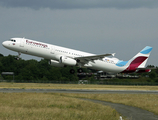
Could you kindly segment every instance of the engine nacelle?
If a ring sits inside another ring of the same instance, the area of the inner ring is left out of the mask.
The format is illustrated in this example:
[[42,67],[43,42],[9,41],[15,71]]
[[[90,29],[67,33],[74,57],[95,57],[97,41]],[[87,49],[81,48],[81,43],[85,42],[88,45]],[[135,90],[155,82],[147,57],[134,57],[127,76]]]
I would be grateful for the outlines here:
[[63,65],[75,66],[77,63],[77,61],[71,58],[63,56],[61,56],[59,62],[60,63],[65,64]]
[[51,65],[57,67],[64,67],[64,64],[60,63],[59,62],[54,60],[50,60],[49,63]]

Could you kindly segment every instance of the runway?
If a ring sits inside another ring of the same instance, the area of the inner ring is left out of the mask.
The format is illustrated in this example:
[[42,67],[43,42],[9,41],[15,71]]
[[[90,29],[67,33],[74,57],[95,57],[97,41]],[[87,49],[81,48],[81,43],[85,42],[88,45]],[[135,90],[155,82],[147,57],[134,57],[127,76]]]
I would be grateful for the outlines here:
[[[28,92],[33,93],[31,92],[40,93],[68,93],[85,94],[109,94],[107,93],[114,94],[158,94],[158,91],[148,91],[142,90],[144,91],[132,90],[85,90],[77,89],[73,90],[69,89],[18,89],[2,88],[1,90],[0,88],[0,92],[7,93],[19,93]],[[125,105],[116,103],[107,102],[98,100],[86,99],[80,99],[82,100],[86,100],[100,104],[105,105],[111,106],[113,108],[119,113],[123,116],[124,116],[128,119],[133,120],[158,120],[158,115],[155,115],[151,112],[144,110],[143,110],[139,108]]]
[[158,91],[154,91],[142,90],[93,90],[77,89],[20,89],[6,88],[2,88],[1,87],[0,92],[6,92],[10,93],[15,92],[29,92],[44,93],[51,93],[49,92],[58,93],[78,93],[82,94],[80,93],[85,94],[109,94],[107,93],[114,94],[158,94]]

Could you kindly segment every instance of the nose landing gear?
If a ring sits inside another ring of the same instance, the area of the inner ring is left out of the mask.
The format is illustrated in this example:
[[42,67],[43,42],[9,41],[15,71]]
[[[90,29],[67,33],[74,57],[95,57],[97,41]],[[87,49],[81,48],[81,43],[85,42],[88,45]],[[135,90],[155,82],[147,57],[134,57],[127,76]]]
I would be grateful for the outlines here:
[[20,59],[21,52],[18,52],[18,57],[15,58],[18,60]]

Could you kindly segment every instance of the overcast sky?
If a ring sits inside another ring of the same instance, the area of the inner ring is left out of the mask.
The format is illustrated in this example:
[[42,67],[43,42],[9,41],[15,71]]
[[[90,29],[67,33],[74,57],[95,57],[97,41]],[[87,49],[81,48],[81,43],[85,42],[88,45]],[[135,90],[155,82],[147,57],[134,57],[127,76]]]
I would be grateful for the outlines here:
[[[152,52],[147,64],[158,66],[158,4],[158,0],[0,0],[0,39],[1,43],[13,37],[23,37],[39,41],[57,45],[75,49],[97,54],[113,53],[114,52],[117,54],[114,56],[122,60],[128,60],[131,58],[146,46],[152,46],[153,48]],[[12,51],[8,50],[1,45],[0,49],[1,53],[6,56],[10,54],[13,55],[17,55],[17,53]],[[29,59],[35,59],[39,60],[42,58],[38,58],[22,54],[21,57],[26,60]]]

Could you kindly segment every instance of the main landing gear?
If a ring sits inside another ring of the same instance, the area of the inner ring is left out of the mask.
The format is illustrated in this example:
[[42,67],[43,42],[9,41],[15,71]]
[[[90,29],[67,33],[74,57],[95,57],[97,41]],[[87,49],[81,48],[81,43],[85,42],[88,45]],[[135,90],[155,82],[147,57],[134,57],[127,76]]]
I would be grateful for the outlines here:
[[[80,67],[77,71],[78,73],[82,73],[83,71],[82,67],[81,69]],[[70,69],[70,73],[73,74],[75,73],[75,70],[74,69]]]
[[82,73],[83,71],[82,67],[81,69],[80,67],[78,70],[78,73]]
[[73,74],[75,73],[75,70],[74,69],[70,69],[70,73]]

